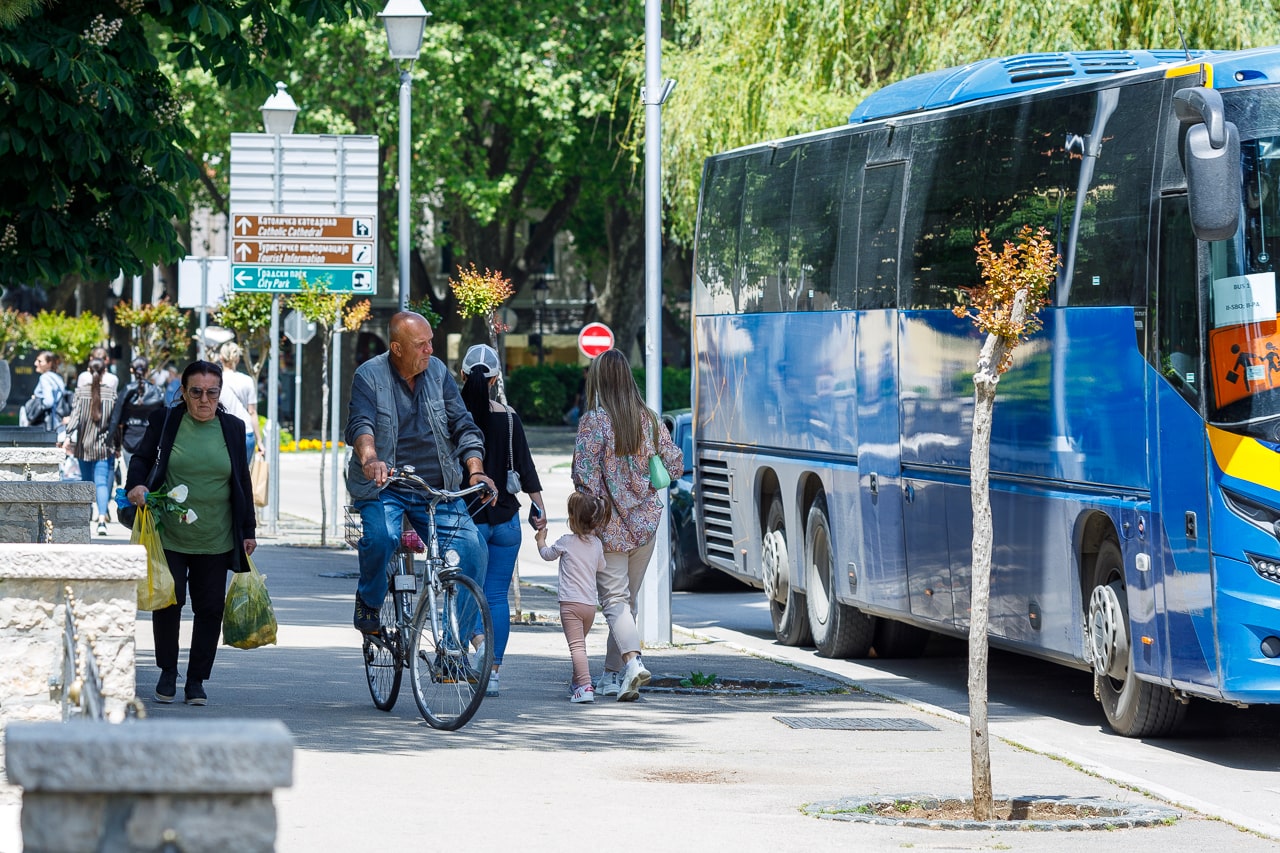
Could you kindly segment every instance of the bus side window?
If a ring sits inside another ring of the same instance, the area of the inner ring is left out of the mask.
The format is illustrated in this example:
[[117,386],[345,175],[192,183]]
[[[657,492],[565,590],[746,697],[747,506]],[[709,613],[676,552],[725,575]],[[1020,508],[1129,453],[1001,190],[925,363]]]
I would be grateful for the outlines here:
[[904,163],[894,163],[867,168],[863,174],[857,265],[857,284],[856,307],[861,310],[897,307],[898,259],[900,248]]
[[745,156],[720,157],[709,161],[704,175],[702,204],[697,235],[694,297],[696,311],[700,314],[728,313],[736,310],[736,278],[739,267],[738,253],[745,177]]
[[1198,404],[1202,360],[1200,341],[1199,302],[1197,283],[1196,243],[1191,227],[1186,195],[1163,198],[1161,206],[1157,301],[1154,311],[1157,327],[1156,368],[1188,399]]
[[849,138],[847,134],[810,142],[802,148],[796,174],[791,210],[790,246],[788,260],[786,299],[781,310],[829,310],[834,307],[851,307],[833,305],[837,244],[840,227],[841,193],[844,183]]
[[743,270],[738,309],[742,313],[785,311],[787,280],[786,270],[791,214],[791,204],[797,163],[802,147],[797,145],[764,150],[763,156],[752,155],[747,164],[746,196],[743,209],[740,260]]

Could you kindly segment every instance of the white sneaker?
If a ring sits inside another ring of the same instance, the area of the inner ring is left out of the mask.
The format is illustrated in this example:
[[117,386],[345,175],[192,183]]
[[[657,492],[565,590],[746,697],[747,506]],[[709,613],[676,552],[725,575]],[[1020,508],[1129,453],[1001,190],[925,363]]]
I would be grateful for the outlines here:
[[594,687],[594,692],[602,696],[617,696],[620,691],[620,678],[619,673],[605,670],[596,681]]
[[639,688],[649,683],[651,679],[651,674],[644,665],[642,659],[638,656],[627,662],[621,675],[621,683],[620,690],[617,696],[617,701],[635,701],[639,695]]
[[573,692],[569,700],[573,703],[594,703],[594,690],[592,684],[586,684],[574,688]]

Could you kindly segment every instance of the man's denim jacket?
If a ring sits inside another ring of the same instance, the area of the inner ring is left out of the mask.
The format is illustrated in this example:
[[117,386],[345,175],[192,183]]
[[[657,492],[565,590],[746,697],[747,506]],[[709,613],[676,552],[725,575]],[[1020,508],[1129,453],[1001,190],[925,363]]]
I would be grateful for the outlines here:
[[[356,440],[360,435],[373,434],[378,459],[390,466],[397,466],[396,445],[400,430],[393,385],[395,379],[388,353],[383,353],[362,364],[354,374],[345,441],[353,451],[348,463],[347,485],[353,501],[377,498],[378,487],[364,475],[357,455],[354,450]],[[416,413],[427,415],[435,439],[445,490],[457,490],[462,486],[464,460],[474,457],[484,458],[484,436],[472,419],[461,398],[457,384],[442,361],[432,356],[426,370],[419,375],[414,389]],[[374,401],[372,409],[368,405],[370,398]]]

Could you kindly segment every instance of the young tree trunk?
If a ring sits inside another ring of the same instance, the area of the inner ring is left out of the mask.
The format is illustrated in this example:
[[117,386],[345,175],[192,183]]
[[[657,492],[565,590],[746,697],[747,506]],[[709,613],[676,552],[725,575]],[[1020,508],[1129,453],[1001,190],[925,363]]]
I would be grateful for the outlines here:
[[[993,820],[995,816],[992,789],[988,721],[989,603],[993,531],[989,489],[990,446],[993,412],[1001,366],[1009,350],[1008,344],[997,335],[989,334],[985,340],[979,356],[974,377],[975,395],[971,450],[971,495],[973,522],[968,683],[973,804],[975,820]],[[1013,318],[1019,322],[1025,314],[1026,294],[1020,291],[1014,301]]]

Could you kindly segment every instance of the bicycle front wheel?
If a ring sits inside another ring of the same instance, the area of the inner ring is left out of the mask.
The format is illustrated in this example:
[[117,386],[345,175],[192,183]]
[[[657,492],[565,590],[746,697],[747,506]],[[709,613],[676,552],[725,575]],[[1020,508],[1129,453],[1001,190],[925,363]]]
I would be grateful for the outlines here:
[[[480,587],[471,578],[451,573],[440,580],[433,596],[428,589],[422,597],[415,617],[410,654],[410,677],[416,703],[425,720],[435,729],[455,730],[466,724],[478,710],[486,692],[493,661],[493,630],[491,616]],[[476,653],[470,640],[478,634],[484,637],[482,651]]]
[[412,597],[409,593],[395,591],[394,576],[402,570],[399,564],[404,558],[403,553],[397,552],[392,558],[391,564],[393,581],[380,610],[381,627],[378,641],[364,637],[363,652],[368,686],[373,703],[378,710],[389,711],[394,707],[401,684],[405,658],[400,612],[406,605],[411,606]]

